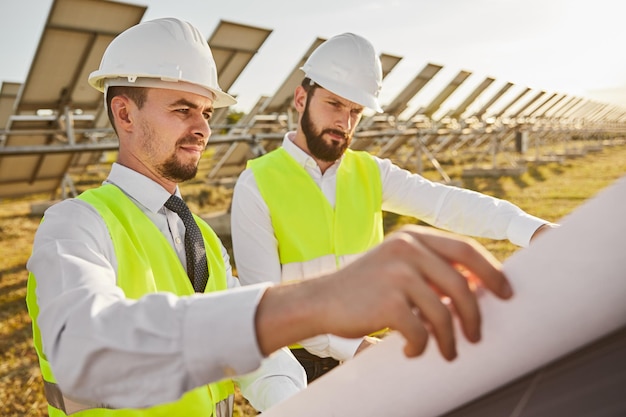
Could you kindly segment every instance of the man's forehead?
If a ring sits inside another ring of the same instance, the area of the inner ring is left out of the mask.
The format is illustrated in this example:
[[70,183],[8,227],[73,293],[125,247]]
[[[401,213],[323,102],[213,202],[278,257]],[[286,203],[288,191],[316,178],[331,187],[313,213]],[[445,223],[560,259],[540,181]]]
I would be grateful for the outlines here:
[[335,100],[341,103],[345,106],[351,108],[363,110],[364,106],[349,100],[330,91],[325,88],[320,86],[320,87],[316,89],[325,98],[330,98]]
[[161,88],[148,88],[148,94],[166,100],[170,103],[186,102],[194,105],[198,107],[209,108],[213,109],[213,100],[205,96],[191,92],[183,91],[175,89]]

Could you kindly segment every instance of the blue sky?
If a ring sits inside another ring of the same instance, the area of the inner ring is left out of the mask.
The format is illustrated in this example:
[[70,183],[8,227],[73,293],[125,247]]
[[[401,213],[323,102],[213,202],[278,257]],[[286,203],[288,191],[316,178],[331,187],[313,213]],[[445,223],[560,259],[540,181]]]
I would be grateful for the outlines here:
[[[471,71],[472,75],[441,108],[452,108],[488,75],[496,80],[477,102],[485,101],[506,82],[514,83],[510,96],[525,87],[550,92],[574,95],[626,107],[626,24],[622,23],[626,7],[621,0],[357,0],[317,0],[313,3],[284,0],[234,0],[222,1],[198,0],[131,0],[126,2],[149,6],[143,20],[173,15],[194,23],[208,38],[221,19],[270,29],[274,31],[230,91],[239,97],[239,109],[245,111],[262,95],[272,95],[316,37],[326,38],[342,32],[351,31],[369,38],[379,51],[404,57],[385,81],[381,95],[382,105],[390,102],[424,65],[431,62],[445,67],[411,102],[411,109],[424,105],[461,70]],[[52,0],[2,0],[0,7],[0,81],[24,81],[40,37]],[[506,103],[506,95],[499,102]]]

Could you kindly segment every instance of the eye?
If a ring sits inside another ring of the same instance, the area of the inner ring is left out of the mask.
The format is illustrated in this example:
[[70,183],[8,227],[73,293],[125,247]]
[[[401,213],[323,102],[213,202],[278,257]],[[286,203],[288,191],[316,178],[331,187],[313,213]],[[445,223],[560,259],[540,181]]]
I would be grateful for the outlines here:
[[202,114],[204,119],[207,121],[210,121],[212,117],[212,112],[203,112]]
[[328,104],[334,108],[337,109],[341,109],[342,107],[342,103],[335,101],[328,101]]
[[179,108],[174,111],[185,114],[188,114],[190,109],[188,108]]

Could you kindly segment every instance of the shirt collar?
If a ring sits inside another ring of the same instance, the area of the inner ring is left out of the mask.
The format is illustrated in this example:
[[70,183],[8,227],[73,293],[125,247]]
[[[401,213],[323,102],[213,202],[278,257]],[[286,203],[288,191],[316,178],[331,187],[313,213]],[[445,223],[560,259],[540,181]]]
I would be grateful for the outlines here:
[[[154,213],[158,212],[163,206],[171,194],[157,183],[145,176],[129,168],[114,162],[108,177],[104,182],[114,184],[130,197]],[[180,197],[180,191],[177,186],[175,194]]]

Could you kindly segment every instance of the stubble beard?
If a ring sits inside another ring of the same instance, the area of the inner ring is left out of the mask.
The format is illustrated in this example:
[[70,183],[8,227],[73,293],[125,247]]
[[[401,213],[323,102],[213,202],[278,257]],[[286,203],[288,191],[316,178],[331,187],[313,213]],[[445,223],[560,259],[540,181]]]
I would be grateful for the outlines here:
[[[195,178],[198,170],[198,164],[189,163],[185,165],[178,160],[176,153],[173,153],[161,164],[157,168],[163,177],[173,181],[179,183]],[[197,141],[193,138],[194,143]]]
[[[162,162],[155,165],[156,171],[164,178],[174,182],[179,183],[195,178],[197,174],[199,161],[196,163],[189,163],[185,164],[180,161],[177,156],[176,150],[180,146],[186,144],[198,144],[198,139],[192,136],[186,136],[179,139],[174,146],[174,151]],[[153,145],[159,140],[153,129],[149,125],[144,125],[144,138],[146,138],[144,145],[150,155],[156,155],[157,151]]]

